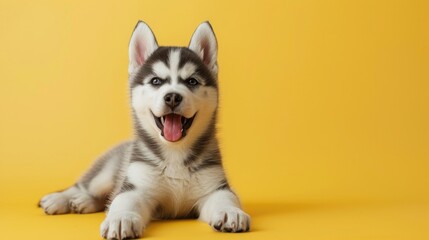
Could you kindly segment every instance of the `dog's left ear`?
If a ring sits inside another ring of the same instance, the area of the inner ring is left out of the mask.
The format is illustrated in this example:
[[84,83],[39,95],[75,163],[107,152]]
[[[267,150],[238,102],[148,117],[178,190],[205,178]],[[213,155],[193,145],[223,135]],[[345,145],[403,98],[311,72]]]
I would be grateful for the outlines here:
[[200,24],[197,28],[193,34],[190,42],[188,47],[196,53],[203,61],[211,71],[215,74],[217,74],[217,41],[215,35],[211,26],[208,21]]

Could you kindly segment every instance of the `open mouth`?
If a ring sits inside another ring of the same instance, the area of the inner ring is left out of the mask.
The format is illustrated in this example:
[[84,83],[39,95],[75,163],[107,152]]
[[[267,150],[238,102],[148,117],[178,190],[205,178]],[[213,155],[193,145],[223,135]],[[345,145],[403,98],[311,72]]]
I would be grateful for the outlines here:
[[159,117],[153,115],[157,126],[161,130],[161,134],[167,141],[174,142],[178,141],[182,138],[186,136],[186,132],[191,126],[196,115],[196,114],[190,118],[186,118],[178,114],[172,113]]

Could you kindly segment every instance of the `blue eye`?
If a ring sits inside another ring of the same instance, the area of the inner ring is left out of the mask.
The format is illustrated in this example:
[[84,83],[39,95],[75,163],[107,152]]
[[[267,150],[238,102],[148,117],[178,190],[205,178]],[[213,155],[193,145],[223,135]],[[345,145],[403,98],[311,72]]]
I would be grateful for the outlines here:
[[199,84],[199,82],[194,78],[190,78],[186,80],[186,82],[188,85],[195,86]]
[[153,85],[161,85],[162,84],[162,80],[160,78],[156,77],[155,77],[151,79],[150,83]]

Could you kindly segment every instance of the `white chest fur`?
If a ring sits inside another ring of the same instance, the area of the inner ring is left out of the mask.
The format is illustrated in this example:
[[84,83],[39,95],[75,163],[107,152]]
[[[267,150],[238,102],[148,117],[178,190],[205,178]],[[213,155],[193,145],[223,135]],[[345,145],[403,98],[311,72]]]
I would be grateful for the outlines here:
[[184,166],[183,161],[176,159],[171,159],[164,162],[163,163],[163,170],[162,175],[168,180],[172,181],[176,180],[185,181],[189,181],[191,176],[190,172],[188,168]]
[[164,156],[166,157],[161,166],[162,169],[161,176],[159,176],[159,187],[165,190],[164,194],[160,202],[162,209],[161,217],[173,217],[185,215],[190,211],[195,203],[195,195],[192,190],[198,181],[195,181],[194,177],[189,170],[184,164],[184,160],[187,156],[187,153],[183,151],[169,151],[168,155]]

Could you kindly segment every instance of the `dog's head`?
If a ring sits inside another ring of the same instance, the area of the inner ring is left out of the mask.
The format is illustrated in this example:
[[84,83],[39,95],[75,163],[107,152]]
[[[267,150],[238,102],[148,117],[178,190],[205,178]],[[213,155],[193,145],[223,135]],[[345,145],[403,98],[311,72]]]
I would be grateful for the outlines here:
[[140,21],[135,28],[130,41],[129,50],[129,74],[132,106],[138,130],[142,131],[153,139],[157,139],[168,144],[176,144],[200,136],[210,126],[214,125],[214,120],[218,103],[217,74],[217,43],[213,30],[208,22],[201,23],[194,33],[188,47],[159,47],[153,33],[146,23]]

